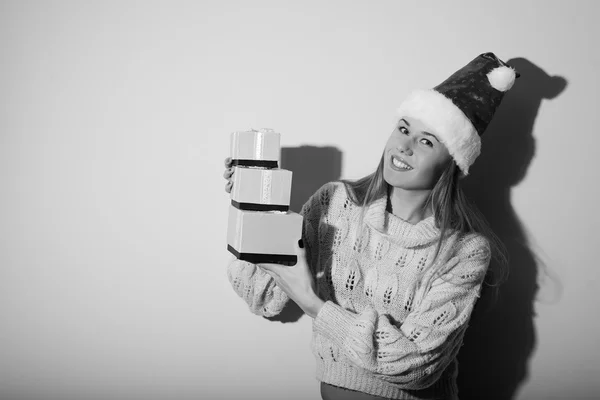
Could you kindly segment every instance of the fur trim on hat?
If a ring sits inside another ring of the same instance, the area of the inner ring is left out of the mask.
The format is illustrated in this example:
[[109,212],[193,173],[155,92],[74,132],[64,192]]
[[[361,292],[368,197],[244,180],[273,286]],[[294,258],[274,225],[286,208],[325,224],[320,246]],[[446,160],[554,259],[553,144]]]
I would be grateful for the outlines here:
[[400,106],[397,111],[400,118],[405,116],[417,118],[429,127],[432,131],[444,144],[460,169],[464,176],[468,175],[468,170],[480,153],[481,143],[480,137],[472,123],[465,115],[452,101],[436,90],[430,89],[426,90],[417,90],[411,93]]

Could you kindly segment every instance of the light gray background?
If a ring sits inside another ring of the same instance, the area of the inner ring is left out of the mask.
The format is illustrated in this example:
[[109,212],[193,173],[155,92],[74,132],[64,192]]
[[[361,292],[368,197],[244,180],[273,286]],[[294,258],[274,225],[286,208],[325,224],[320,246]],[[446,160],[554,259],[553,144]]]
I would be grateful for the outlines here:
[[342,178],[362,177],[374,168],[394,121],[394,110],[410,89],[435,85],[481,52],[492,51],[502,58],[525,57],[552,75],[564,76],[570,84],[560,97],[542,104],[535,125],[536,154],[523,181],[512,191],[511,201],[539,257],[549,269],[541,274],[535,321],[536,345],[526,380],[518,392],[518,399],[585,398],[585,393],[599,392],[598,254],[599,106],[598,6],[592,1],[509,1],[497,2],[466,1],[188,2],[113,2],[5,1],[0,4],[0,219],[0,399],[138,399],[239,398],[244,394],[256,399],[319,398],[310,346],[311,321],[307,316],[292,324],[273,323],[250,314],[229,286],[225,272],[229,256],[225,249],[228,196],[223,192],[222,159],[227,156],[230,131],[268,126],[282,133],[282,146],[336,146],[343,154]]

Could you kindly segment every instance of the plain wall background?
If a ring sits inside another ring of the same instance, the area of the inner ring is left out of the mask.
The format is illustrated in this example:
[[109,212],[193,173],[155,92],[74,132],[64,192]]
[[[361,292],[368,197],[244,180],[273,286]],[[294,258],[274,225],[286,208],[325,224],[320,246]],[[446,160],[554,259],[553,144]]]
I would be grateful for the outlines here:
[[[434,86],[482,52],[492,51],[505,60],[522,57],[552,76],[561,76],[569,82],[563,93],[551,100],[542,100],[531,134],[535,140],[535,153],[522,180],[507,195],[539,264],[533,323],[535,339],[526,374],[515,393],[516,399],[579,398],[600,390],[598,299],[598,190],[600,162],[596,156],[599,144],[598,7],[594,1],[506,1],[499,3],[472,1],[402,2],[398,1],[248,2],[1,2],[0,7],[0,322],[0,399],[63,399],[320,398],[309,346],[312,321],[305,316],[295,323],[274,322],[252,315],[229,286],[225,270],[230,257],[225,248],[228,196],[223,192],[222,161],[228,155],[230,131],[269,126],[282,133],[282,147],[330,146],[342,153],[341,177],[357,178],[373,171],[394,121],[394,110],[411,89]],[[511,166],[511,150],[498,156],[500,169]],[[516,137],[506,149],[519,149],[522,142]]]

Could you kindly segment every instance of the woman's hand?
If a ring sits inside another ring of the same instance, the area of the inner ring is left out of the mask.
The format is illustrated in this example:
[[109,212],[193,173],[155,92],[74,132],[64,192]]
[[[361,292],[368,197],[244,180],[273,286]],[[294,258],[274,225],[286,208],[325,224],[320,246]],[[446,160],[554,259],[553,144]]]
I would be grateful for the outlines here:
[[306,314],[314,319],[325,302],[317,296],[315,292],[314,279],[310,272],[306,259],[305,250],[298,245],[296,247],[297,263],[293,266],[283,266],[285,265],[267,263],[257,264],[260,268],[273,277],[278,287],[284,291]]
[[224,178],[228,181],[225,186],[225,192],[230,193],[232,189],[233,185],[233,173],[234,171],[232,165],[232,161],[231,157],[227,157],[224,162],[226,169],[223,175]]

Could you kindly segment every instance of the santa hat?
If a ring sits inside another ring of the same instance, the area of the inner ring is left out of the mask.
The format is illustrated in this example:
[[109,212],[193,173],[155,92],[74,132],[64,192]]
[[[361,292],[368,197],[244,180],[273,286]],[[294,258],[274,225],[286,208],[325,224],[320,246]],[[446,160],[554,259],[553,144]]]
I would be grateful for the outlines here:
[[399,117],[407,116],[417,118],[423,121],[444,144],[464,175],[468,175],[468,170],[480,153],[481,143],[480,137],[484,132],[491,120],[504,95],[513,86],[515,79],[520,75],[515,70],[499,59],[492,53],[487,52],[478,56],[443,82],[432,89],[424,90],[417,90],[411,93],[398,109]]

